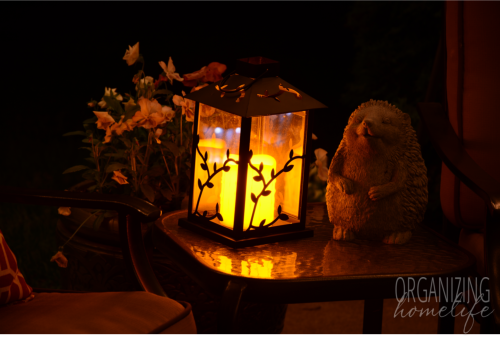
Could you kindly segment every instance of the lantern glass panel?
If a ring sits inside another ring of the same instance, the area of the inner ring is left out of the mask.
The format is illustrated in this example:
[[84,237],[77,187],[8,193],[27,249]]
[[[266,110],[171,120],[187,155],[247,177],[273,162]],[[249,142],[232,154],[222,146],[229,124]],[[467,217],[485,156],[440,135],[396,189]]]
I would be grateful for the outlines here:
[[[198,128],[199,142],[198,146],[199,150],[203,156],[207,155],[206,163],[207,167],[205,169],[205,162],[196,150],[194,182],[193,189],[193,200],[192,213],[202,215],[207,210],[206,216],[209,217],[216,215],[216,205],[219,205],[220,214],[223,216],[223,223],[216,218],[212,219],[212,221],[227,227],[225,224],[233,225],[234,219],[234,203],[236,195],[237,177],[237,166],[231,162],[226,164],[232,168],[227,172],[221,170],[227,158],[226,153],[229,149],[230,157],[238,161],[237,156],[239,149],[241,126],[241,117],[200,103],[199,112]],[[205,186],[201,195],[198,181],[203,185],[207,182],[209,173],[214,176],[210,179],[211,186]],[[233,208],[232,217],[226,212],[232,201]],[[221,197],[225,199],[225,207],[221,202]],[[229,187],[229,190],[224,190],[223,187]],[[216,170],[217,174],[213,175]]]
[[[259,226],[264,219],[264,225],[269,224],[278,217],[278,207],[281,206],[281,211],[292,217],[287,221],[278,220],[271,226],[277,226],[299,221],[299,211],[302,182],[303,158],[291,160],[289,151],[293,150],[292,157],[304,155],[304,143],[306,115],[306,111],[301,111],[275,115],[255,117],[252,118],[250,148],[254,154],[250,162],[254,168],[248,168],[247,192],[244,223],[244,231],[248,228],[251,222],[252,226]],[[262,174],[266,183],[271,182],[265,191],[270,191],[267,196],[261,194],[254,212],[254,203],[252,199],[252,193],[258,197],[264,187],[263,180],[256,181],[252,178],[259,175],[256,169],[260,169],[262,163]],[[271,173],[274,169],[274,175],[279,174],[275,179],[271,181]],[[280,171],[292,165],[294,167],[289,171]]]

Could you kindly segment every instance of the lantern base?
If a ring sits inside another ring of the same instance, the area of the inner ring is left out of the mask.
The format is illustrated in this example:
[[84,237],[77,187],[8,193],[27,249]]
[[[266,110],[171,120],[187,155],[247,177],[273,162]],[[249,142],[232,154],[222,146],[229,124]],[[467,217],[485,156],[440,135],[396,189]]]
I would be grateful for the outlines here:
[[283,241],[300,239],[314,236],[314,231],[310,229],[292,231],[261,236],[253,238],[247,238],[238,240],[210,229],[206,228],[201,225],[191,222],[186,218],[180,218],[178,224],[182,227],[201,234],[213,240],[233,248],[240,248],[265,244]]

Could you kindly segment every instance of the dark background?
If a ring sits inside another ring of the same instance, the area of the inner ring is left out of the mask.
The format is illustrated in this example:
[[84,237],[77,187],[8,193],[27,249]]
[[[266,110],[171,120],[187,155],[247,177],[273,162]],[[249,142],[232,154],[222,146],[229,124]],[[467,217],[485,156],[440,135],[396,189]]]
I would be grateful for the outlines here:
[[[87,156],[86,151],[78,150],[81,145],[80,137],[61,137],[64,133],[82,129],[82,121],[92,116],[92,112],[85,104],[91,99],[100,100],[106,87],[117,88],[120,93],[130,92],[134,86],[131,80],[136,70],[134,66],[129,67],[122,58],[128,46],[140,41],[140,53],[145,57],[145,73],[156,78],[162,71],[157,61],[166,61],[171,56],[179,74],[191,73],[213,61],[226,64],[229,71],[233,70],[236,59],[251,56],[264,56],[281,62],[280,76],[284,79],[325,104],[328,108],[317,114],[313,131],[318,137],[314,147],[327,149],[329,161],[335,152],[350,114],[358,105],[371,99],[386,100],[410,114],[414,128],[420,128],[415,104],[424,100],[442,27],[444,5],[440,2],[218,2],[186,2],[114,3],[18,3],[2,4],[3,19],[0,24],[2,34],[0,59],[1,73],[0,91],[2,114],[0,140],[2,158],[0,185],[53,189],[65,189],[81,180],[80,173],[61,175],[65,169],[78,164]],[[4,204],[0,209],[0,227],[18,258],[29,283],[41,287],[57,286],[58,273],[54,263],[47,262],[57,248],[54,240],[56,209],[39,207],[28,208]],[[431,187],[428,211],[431,219],[438,220],[440,211],[438,191]],[[433,155],[423,152],[429,171],[435,174],[437,167]],[[179,94],[183,87],[179,82],[172,88]]]

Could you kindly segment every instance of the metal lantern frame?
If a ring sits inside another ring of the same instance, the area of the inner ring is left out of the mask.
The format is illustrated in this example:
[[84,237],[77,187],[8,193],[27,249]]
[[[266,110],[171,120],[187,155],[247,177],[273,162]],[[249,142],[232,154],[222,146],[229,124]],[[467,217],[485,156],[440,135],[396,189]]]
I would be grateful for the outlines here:
[[[305,229],[309,167],[312,150],[312,110],[327,107],[278,77],[279,63],[270,59],[258,57],[237,60],[236,71],[228,75],[220,81],[190,94],[185,98],[196,101],[195,108],[190,180],[192,185],[189,193],[188,216],[179,220],[180,226],[203,234],[211,239],[232,247],[237,248],[313,236],[313,230]],[[290,149],[288,162],[282,168],[274,170],[267,182],[262,173],[263,167],[252,163],[253,152],[250,148],[252,118],[300,111],[305,111],[305,123],[302,155],[295,154]],[[263,183],[261,194],[256,195],[252,193],[251,198],[254,205],[254,213],[260,197],[271,193],[267,189],[272,181],[282,174],[293,170],[293,163],[298,160],[302,161],[300,196],[298,219],[283,212],[280,204],[277,210],[278,217],[268,223],[252,224],[253,213],[249,228],[244,231],[244,218],[247,195],[247,178],[249,167],[255,172],[254,180]],[[241,117],[241,127],[239,139],[239,160],[230,159],[229,148],[226,153],[225,161],[212,169],[207,162],[208,153],[203,154],[198,146],[199,140],[200,103],[223,111]],[[234,219],[233,228],[228,228],[213,222],[216,218],[222,221],[224,217],[220,214],[219,203],[215,207],[215,214],[209,216],[206,211],[198,211],[197,207],[203,193],[215,185],[209,181],[221,172],[230,170],[229,163],[238,164]],[[207,182],[195,181],[196,154],[202,158],[201,169],[207,172]],[[194,197],[194,185],[198,185],[200,192],[198,197]],[[279,220],[288,221],[283,225],[273,225]]]

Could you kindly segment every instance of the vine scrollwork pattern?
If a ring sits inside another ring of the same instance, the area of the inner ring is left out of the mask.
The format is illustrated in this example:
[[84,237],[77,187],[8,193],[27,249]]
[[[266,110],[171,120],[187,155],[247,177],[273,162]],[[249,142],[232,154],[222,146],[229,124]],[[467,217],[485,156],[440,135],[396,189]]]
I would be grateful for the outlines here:
[[[251,193],[251,199],[254,204],[250,221],[250,224],[247,231],[254,229],[267,228],[273,225],[279,220],[285,221],[289,219],[288,215],[282,211],[282,206],[278,205],[277,212],[278,216],[273,220],[266,224],[266,219],[263,219],[258,226],[253,225],[254,217],[260,197],[269,195],[273,192],[267,189],[270,185],[277,177],[283,173],[290,172],[294,167],[291,162],[298,159],[304,159],[306,155],[298,156],[294,156],[293,148],[289,154],[289,159],[281,170],[275,173],[274,167],[271,171],[271,179],[267,182],[263,174],[264,164],[261,162],[258,168],[251,161],[253,154],[252,150],[249,151],[250,155],[248,164],[257,174],[252,179],[257,182],[262,182],[263,186],[259,194]],[[207,180],[203,184],[199,178],[197,183],[200,191],[195,209],[194,214],[207,220],[212,220],[216,218],[221,221],[223,221],[223,217],[219,211],[219,204],[217,203],[215,207],[216,214],[208,217],[208,211],[204,210],[201,214],[198,210],[199,205],[205,186],[210,189],[214,187],[214,185],[211,181],[217,174],[223,171],[228,172],[231,168],[228,163],[233,162],[239,166],[240,162],[230,158],[229,148],[226,153],[226,159],[221,167],[217,168],[217,163],[215,162],[213,167],[213,171],[211,174],[208,164],[208,154],[207,150],[203,155],[198,146],[195,148],[203,161],[200,165],[203,171],[206,171],[208,176]]]

